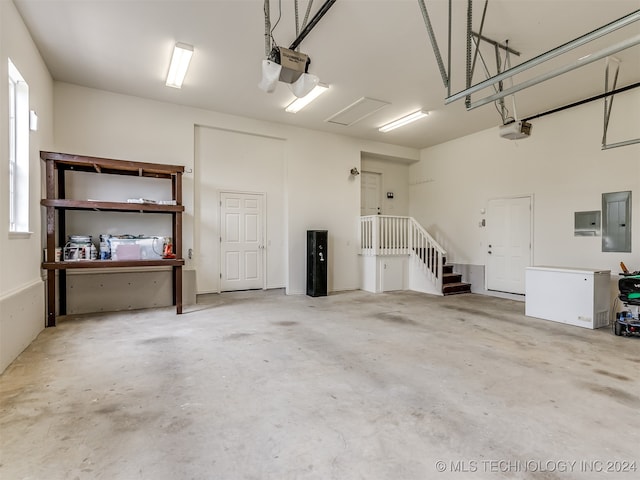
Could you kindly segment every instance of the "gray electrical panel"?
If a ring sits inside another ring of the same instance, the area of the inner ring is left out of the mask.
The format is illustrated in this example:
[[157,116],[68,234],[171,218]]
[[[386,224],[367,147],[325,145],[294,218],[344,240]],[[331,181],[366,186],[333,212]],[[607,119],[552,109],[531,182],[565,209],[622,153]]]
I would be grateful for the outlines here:
[[622,192],[604,193],[602,196],[602,252],[631,252],[631,190]]
[[584,211],[582,212],[575,212],[574,217],[574,236],[599,236],[601,229],[601,211]]

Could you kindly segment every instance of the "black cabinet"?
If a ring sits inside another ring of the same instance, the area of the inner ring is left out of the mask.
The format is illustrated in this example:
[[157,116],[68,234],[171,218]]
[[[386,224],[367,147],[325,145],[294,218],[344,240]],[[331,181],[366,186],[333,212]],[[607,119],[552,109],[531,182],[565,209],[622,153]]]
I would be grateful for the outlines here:
[[314,297],[327,296],[327,275],[328,253],[328,232],[325,230],[307,230],[307,295]]

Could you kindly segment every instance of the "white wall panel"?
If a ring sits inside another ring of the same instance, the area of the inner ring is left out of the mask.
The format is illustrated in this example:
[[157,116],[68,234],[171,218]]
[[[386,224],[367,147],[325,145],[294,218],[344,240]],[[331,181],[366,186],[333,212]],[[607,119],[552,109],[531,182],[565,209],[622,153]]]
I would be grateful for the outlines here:
[[[485,229],[478,224],[487,216],[480,211],[487,208],[488,199],[533,194],[533,265],[557,265],[604,269],[619,272],[619,262],[623,261],[632,269],[640,268],[640,144],[604,151],[600,147],[602,135],[602,103],[592,103],[532,121],[533,132],[530,138],[514,141],[499,138],[497,127],[423,150],[420,162],[411,166],[411,214],[447,249],[449,261],[461,264],[486,265],[488,247]],[[631,253],[602,253],[600,237],[574,237],[574,211],[601,210],[601,193],[633,190],[633,246]],[[611,132],[612,139],[621,140],[627,135],[640,136],[640,91],[615,98],[614,114],[617,123],[626,127]]]
[[[0,239],[0,293],[0,372],[27,346],[44,326],[44,288],[41,278],[40,264],[42,260],[42,229],[40,199],[42,194],[41,165],[38,151],[53,148],[53,81],[19,14],[11,1],[0,1],[0,146]],[[10,235],[8,215],[8,147],[8,80],[8,57],[14,63],[29,86],[29,108],[36,111],[39,118],[38,131],[29,131],[29,223],[30,235]]]
[[[385,160],[373,157],[366,154],[362,154],[361,170],[369,172],[380,173],[382,178],[382,215],[388,215],[409,216],[409,202],[410,198],[409,189],[409,164],[391,160]],[[387,192],[392,192],[395,197],[391,199],[387,198]]]
[[[267,268],[266,272],[267,288],[281,288],[285,286],[286,256],[286,243],[285,170],[284,147],[285,141],[281,139],[204,127],[197,127],[195,132],[196,170],[196,202],[199,220],[199,233],[197,237],[197,271],[199,292],[217,292],[219,288],[219,265],[220,247],[219,210],[220,192],[264,193],[266,197],[266,242]],[[247,214],[244,227],[245,239],[249,241],[257,241],[258,226],[255,222],[257,218]],[[245,208],[257,208],[257,201],[246,198]],[[227,226],[227,232],[240,231],[239,225]],[[238,208],[240,204],[227,206]]]
[[356,139],[138,98],[61,83],[55,83],[56,116],[56,149],[66,152],[161,163],[184,164],[187,170],[183,178],[183,190],[185,209],[183,235],[184,251],[194,248],[194,258],[187,261],[187,268],[197,268],[198,292],[217,291],[219,279],[214,278],[219,269],[219,255],[214,242],[219,236],[218,204],[220,191],[265,192],[267,209],[267,288],[287,286],[288,293],[305,293],[306,229],[324,228],[329,231],[331,252],[329,290],[357,289],[359,284],[357,255],[358,251],[360,184],[349,173],[352,168],[360,165],[361,152],[417,160],[420,152],[410,148]]

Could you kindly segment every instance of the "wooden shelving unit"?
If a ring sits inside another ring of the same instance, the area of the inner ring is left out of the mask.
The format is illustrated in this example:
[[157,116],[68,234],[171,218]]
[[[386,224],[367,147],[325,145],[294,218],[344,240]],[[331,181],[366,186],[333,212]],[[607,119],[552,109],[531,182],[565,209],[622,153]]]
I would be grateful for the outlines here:
[[[185,263],[182,257],[182,214],[184,210],[182,203],[182,180],[184,166],[146,163],[41,151],[40,156],[46,165],[46,198],[40,202],[46,209],[47,238],[46,261],[42,263],[42,268],[48,271],[47,278],[47,314],[46,327],[56,326],[55,304],[58,298],[60,315],[66,315],[66,269],[73,269],[151,267],[163,266],[172,267],[173,273],[173,303],[178,314],[182,313],[182,267]],[[110,260],[70,261],[54,261],[56,244],[62,247],[66,242],[66,210],[125,212],[136,212],[160,214],[169,214],[172,218],[172,231],[175,259],[133,260],[118,261]],[[65,176],[67,171],[77,171],[101,174],[139,176],[170,180],[174,205],[146,204],[66,199]],[[59,271],[57,293],[55,270]]]
[[105,211],[128,212],[157,213],[166,213],[181,212],[185,209],[182,206],[176,205],[141,204],[135,203],[108,202],[102,201],[85,201],[66,199],[44,199],[40,202],[43,206],[69,210],[86,210]]

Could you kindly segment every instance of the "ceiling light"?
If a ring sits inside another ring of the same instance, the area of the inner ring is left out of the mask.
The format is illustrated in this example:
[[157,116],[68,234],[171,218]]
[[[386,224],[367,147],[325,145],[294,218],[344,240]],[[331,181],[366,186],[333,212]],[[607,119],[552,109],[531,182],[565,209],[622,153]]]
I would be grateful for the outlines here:
[[417,111],[412,113],[394,121],[384,125],[379,128],[379,131],[385,133],[392,130],[408,124],[420,119],[428,115],[429,113],[422,110]]
[[290,113],[296,113],[307,105],[314,100],[323,93],[330,88],[326,85],[318,84],[310,93],[303,97],[297,99],[287,106],[285,110]]
[[181,88],[193,53],[193,46],[182,43],[177,43],[174,48],[170,66],[166,81],[166,86],[177,88]]

